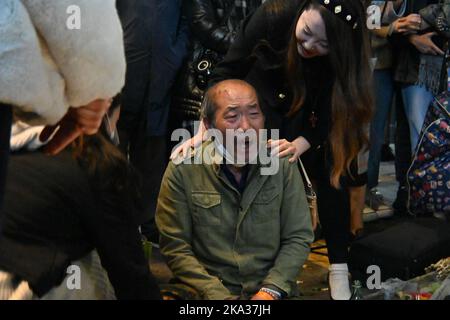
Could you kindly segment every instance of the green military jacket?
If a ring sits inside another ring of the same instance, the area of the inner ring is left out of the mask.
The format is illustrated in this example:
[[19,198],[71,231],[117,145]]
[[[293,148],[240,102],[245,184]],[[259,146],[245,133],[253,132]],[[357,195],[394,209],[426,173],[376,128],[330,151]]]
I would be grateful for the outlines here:
[[[309,253],[309,247],[313,239],[311,220],[302,179],[296,164],[291,164],[285,159],[279,159],[279,169],[274,175],[261,175],[262,164],[250,165],[246,187],[242,195],[231,184],[223,173],[219,164],[168,164],[161,187],[156,214],[156,221],[160,234],[160,246],[170,268],[177,279],[194,288],[203,299],[221,299],[232,298],[236,296],[249,297],[255,293],[264,285],[273,285],[283,290],[290,296],[296,295],[296,281],[298,274]],[[205,150],[199,152],[204,156]]]

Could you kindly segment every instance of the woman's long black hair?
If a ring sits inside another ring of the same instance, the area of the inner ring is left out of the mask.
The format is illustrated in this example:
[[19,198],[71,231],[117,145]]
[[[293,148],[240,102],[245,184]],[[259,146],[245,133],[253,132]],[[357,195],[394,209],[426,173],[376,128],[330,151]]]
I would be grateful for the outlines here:
[[358,24],[355,29],[315,0],[308,0],[305,9],[299,12],[295,20],[287,53],[287,67],[286,71],[293,93],[293,101],[289,115],[297,113],[303,106],[305,102],[306,92],[305,62],[298,52],[298,45],[295,30],[296,23],[304,10],[317,10],[323,19],[325,23],[329,49],[328,60],[330,68],[330,76],[334,77],[331,100],[331,131],[328,135],[332,154],[333,163],[330,182],[335,188],[340,188],[340,178],[350,173],[350,164],[355,160],[362,149],[367,148],[369,143],[368,130],[373,110],[372,83],[372,72],[370,68],[371,53],[366,24],[365,8],[361,0],[345,0],[345,7],[358,17]]

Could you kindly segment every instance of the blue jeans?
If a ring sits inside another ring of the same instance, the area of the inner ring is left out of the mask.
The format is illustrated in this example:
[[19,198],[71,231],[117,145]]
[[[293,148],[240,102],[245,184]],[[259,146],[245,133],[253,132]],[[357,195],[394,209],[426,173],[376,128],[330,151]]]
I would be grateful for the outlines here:
[[392,103],[394,92],[394,83],[391,69],[374,70],[375,108],[374,117],[372,120],[370,130],[370,145],[368,165],[368,189],[372,189],[378,185],[379,171],[381,155],[381,151],[384,140],[385,127]]
[[418,143],[420,134],[425,118],[428,108],[433,98],[433,94],[424,87],[415,85],[410,85],[402,87],[402,94],[406,116],[409,124],[411,144],[411,148],[413,153]]

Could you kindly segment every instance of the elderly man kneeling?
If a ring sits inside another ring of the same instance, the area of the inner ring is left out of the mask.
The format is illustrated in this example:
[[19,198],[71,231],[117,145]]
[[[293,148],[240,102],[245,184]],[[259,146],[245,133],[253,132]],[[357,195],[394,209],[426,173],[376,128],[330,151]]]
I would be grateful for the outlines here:
[[[264,126],[264,120],[254,88],[247,83],[239,80],[227,80],[217,84],[207,91],[203,108],[203,115],[207,129],[215,129],[214,141],[207,141],[187,158],[203,161],[184,161],[178,164],[171,162],[166,171],[161,188],[157,207],[156,220],[161,236],[161,249],[177,281],[195,291],[199,299],[246,299],[267,300],[288,298],[297,295],[296,278],[308,255],[313,236],[309,211],[302,179],[296,164],[290,164],[287,159],[276,159],[279,163],[278,170],[268,175],[261,172],[268,165],[263,163],[252,154],[251,148],[254,143],[265,144],[258,136]],[[258,138],[248,138],[242,141],[230,137],[229,133],[244,134],[253,130]],[[222,134],[222,140],[217,134]]]

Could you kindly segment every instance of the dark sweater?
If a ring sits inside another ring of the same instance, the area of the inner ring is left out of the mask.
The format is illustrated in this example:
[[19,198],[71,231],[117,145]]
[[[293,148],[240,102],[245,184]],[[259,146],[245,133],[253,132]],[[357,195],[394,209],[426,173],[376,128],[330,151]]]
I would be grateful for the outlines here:
[[118,299],[159,299],[159,289],[149,269],[148,262],[144,256],[137,224],[132,213],[133,204],[124,202],[121,195],[110,195],[94,190],[86,173],[73,158],[68,150],[55,157],[49,157],[39,152],[14,154],[10,159],[1,225],[0,244],[0,270],[9,272],[28,282],[34,293],[41,296],[60,284],[66,275],[66,269],[72,262],[86,256],[93,248],[98,251],[102,265],[106,270]]

